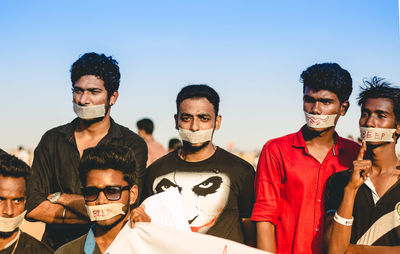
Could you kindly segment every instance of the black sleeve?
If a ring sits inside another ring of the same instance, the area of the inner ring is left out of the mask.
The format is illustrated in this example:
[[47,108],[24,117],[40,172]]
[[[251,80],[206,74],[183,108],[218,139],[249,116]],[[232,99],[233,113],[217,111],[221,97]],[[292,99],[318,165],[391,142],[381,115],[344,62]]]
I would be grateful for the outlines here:
[[245,170],[240,179],[241,182],[240,186],[238,199],[239,217],[242,218],[250,218],[251,216],[252,210],[255,200],[254,186],[255,174],[254,168],[249,164],[245,166],[247,170]]
[[42,138],[34,153],[34,158],[32,168],[33,173],[27,182],[27,197],[26,208],[28,213],[35,208],[41,203],[45,201],[50,193],[50,182],[52,178],[51,159],[52,158],[51,149],[49,149],[49,140],[48,135],[44,134]]
[[138,197],[140,197],[143,189],[143,184],[145,176],[146,170],[146,166],[148,153],[147,146],[144,140],[137,135],[130,147],[134,151],[136,162],[136,176],[137,180],[136,180],[138,188]]
[[336,212],[340,205],[342,201],[344,193],[344,189],[348,182],[351,175],[351,171],[350,170],[346,170],[332,175],[328,180],[326,185],[324,202],[325,212],[326,215],[332,215]]

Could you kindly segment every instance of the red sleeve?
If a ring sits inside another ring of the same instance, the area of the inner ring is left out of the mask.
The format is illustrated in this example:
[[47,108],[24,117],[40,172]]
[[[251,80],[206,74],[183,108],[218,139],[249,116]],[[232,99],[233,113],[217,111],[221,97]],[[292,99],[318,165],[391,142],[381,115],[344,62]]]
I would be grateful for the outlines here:
[[279,221],[280,207],[280,196],[281,174],[281,169],[280,162],[274,152],[271,143],[267,142],[264,146],[259,158],[256,174],[255,183],[255,192],[256,200],[253,209],[251,220],[256,221],[268,221],[275,225],[277,225]]

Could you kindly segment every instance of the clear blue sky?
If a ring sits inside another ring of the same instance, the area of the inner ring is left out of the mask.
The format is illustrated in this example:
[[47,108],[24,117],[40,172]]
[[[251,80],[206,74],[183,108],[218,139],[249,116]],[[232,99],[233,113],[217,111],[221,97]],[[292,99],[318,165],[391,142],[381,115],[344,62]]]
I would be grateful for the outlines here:
[[223,117],[221,129],[215,135],[215,143],[223,147],[233,141],[239,150],[260,149],[266,140],[299,130],[304,121],[302,110],[302,86],[299,80],[300,73],[311,64],[323,62],[336,62],[353,74],[354,90],[348,115],[340,120],[337,130],[343,136],[350,134],[357,136],[359,109],[354,101],[363,77],[378,75],[400,85],[400,48],[398,0],[377,1],[373,0],[348,1],[343,0],[261,1],[177,1],[169,0],[151,1],[16,1],[6,0],[1,2],[0,15],[0,53],[0,79],[2,94],[2,118],[0,130],[0,146],[4,149],[15,149],[20,143],[34,149],[46,130],[73,120],[71,85],[69,78],[69,66],[83,53],[92,51],[114,56],[119,63],[122,77],[119,98],[111,113],[116,121],[136,131],[135,122],[143,117],[150,117],[156,123],[154,136],[165,145],[170,137],[177,136],[173,120],[176,95],[183,86],[194,83],[206,83],[215,88],[221,97],[220,111]]

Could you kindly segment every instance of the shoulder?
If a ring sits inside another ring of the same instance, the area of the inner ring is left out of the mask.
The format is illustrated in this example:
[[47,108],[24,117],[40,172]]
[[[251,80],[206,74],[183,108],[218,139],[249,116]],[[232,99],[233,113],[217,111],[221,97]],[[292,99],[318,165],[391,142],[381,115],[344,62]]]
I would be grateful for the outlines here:
[[219,147],[218,148],[216,152],[220,155],[218,155],[221,159],[222,160],[229,164],[230,164],[236,168],[242,168],[245,170],[249,170],[254,171],[254,169],[252,165],[250,163],[239,157]]
[[135,144],[147,147],[147,146],[144,140],[137,134],[128,128],[124,126],[117,123],[115,123],[124,139],[126,139]]
[[85,241],[86,241],[87,234],[84,235],[74,240],[63,245],[55,251],[55,254],[60,254],[79,253],[83,253]]
[[345,149],[352,151],[356,151],[358,153],[359,150],[361,146],[356,142],[352,140],[351,140],[338,136],[338,141],[342,143]]
[[292,133],[281,137],[275,138],[268,141],[264,144],[263,149],[264,151],[279,150],[283,147],[291,147],[293,144],[294,140],[298,134],[299,133]]
[[176,164],[173,162],[177,162],[178,161],[177,156],[177,152],[175,151],[171,151],[173,152],[170,152],[153,162],[147,169],[148,172],[160,171],[158,170],[168,168],[171,167],[172,167]]
[[30,252],[29,253],[45,254],[54,252],[51,248],[44,243],[39,241],[25,232],[21,232],[20,238],[20,242],[23,246],[25,249],[29,249]]

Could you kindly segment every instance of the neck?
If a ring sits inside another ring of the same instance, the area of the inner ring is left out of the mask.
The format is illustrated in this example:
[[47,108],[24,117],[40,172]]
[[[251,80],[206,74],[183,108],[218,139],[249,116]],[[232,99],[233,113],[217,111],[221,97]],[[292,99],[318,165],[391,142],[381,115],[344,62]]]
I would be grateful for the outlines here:
[[377,171],[377,173],[384,173],[389,170],[394,170],[392,169],[396,167],[398,160],[398,159],[395,152],[395,144],[394,142],[390,142],[388,143],[384,143],[380,145],[369,145],[368,144],[366,157],[372,161],[372,169],[373,171]]
[[182,148],[180,149],[178,153],[181,159],[185,161],[192,162],[197,162],[205,160],[209,158],[215,153],[216,149],[216,147],[212,144],[211,140],[206,146],[199,150],[195,152],[192,151],[192,149],[188,148],[188,145],[184,144]]
[[96,242],[100,249],[102,253],[104,253],[106,249],[110,246],[112,242],[121,230],[127,221],[128,216],[124,218],[124,219],[111,228],[103,228],[96,225],[94,229],[94,233]]
[[103,135],[101,134],[107,133],[110,127],[111,123],[109,113],[103,118],[103,119],[97,122],[93,122],[93,123],[80,119],[75,131],[76,132],[92,136]]
[[143,135],[140,136],[146,141],[144,142],[150,142],[154,140],[154,136],[153,138],[152,134],[145,134]]
[[320,132],[312,130],[305,126],[302,132],[304,139],[307,144],[316,144],[332,146],[334,142],[334,137],[335,129],[336,128],[332,127]]
[[18,235],[19,229],[18,229],[9,236],[4,238],[0,238],[0,250],[3,250],[7,244],[8,244]]

